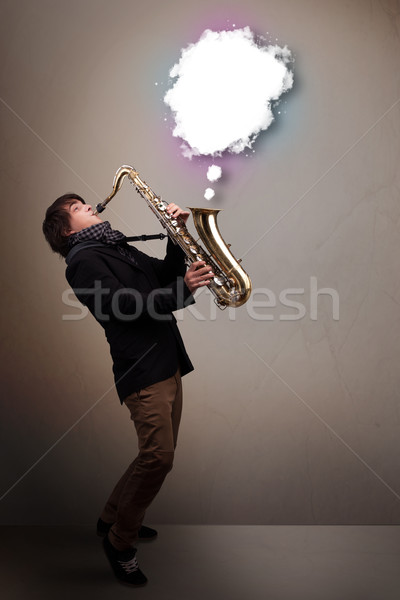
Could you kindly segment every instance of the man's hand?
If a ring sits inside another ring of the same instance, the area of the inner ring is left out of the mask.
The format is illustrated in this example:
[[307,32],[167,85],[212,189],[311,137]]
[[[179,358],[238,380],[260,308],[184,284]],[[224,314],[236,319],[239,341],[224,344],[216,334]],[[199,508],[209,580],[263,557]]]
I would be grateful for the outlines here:
[[206,265],[205,261],[197,261],[192,263],[186,273],[184,280],[187,286],[192,294],[199,288],[203,286],[207,285],[211,282],[211,278],[214,277],[214,273],[212,273],[210,266]]
[[176,219],[180,218],[185,224],[190,214],[189,212],[182,209],[177,205],[173,203],[172,203],[167,206],[166,211],[172,216]]

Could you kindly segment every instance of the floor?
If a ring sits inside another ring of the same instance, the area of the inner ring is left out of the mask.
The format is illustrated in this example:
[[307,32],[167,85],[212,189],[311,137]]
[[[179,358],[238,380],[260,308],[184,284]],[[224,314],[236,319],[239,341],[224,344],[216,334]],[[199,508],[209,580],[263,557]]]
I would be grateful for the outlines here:
[[101,540],[93,532],[92,527],[2,527],[0,559],[1,577],[1,599],[6,600],[38,599],[111,600],[131,598],[145,600],[398,600],[400,596],[400,527],[392,526],[181,526],[163,525],[158,527],[158,540],[138,544],[138,558],[140,566],[150,580],[144,588],[133,588],[120,584],[114,577],[102,550]]

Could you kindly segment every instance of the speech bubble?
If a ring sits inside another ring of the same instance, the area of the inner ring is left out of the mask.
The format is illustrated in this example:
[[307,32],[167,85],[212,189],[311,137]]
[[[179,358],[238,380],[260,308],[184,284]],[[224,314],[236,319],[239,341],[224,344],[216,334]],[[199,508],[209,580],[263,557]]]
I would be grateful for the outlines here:
[[[218,157],[225,153],[239,154],[252,147],[259,134],[267,129],[274,120],[273,108],[283,94],[293,87],[293,73],[290,67],[293,60],[291,52],[286,46],[270,45],[263,39],[257,39],[248,26],[240,29],[219,31],[205,30],[197,42],[182,49],[179,61],[172,68],[169,74],[174,83],[164,96],[164,101],[171,110],[175,121],[173,136],[182,139],[181,149],[183,156],[190,159],[196,156]],[[205,197],[209,200],[214,194],[212,188],[208,188]]]

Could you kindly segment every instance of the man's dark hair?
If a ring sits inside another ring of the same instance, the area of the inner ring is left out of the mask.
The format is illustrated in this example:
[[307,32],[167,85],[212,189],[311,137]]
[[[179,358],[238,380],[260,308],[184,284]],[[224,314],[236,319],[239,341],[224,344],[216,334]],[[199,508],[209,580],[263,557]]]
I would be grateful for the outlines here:
[[69,207],[77,200],[84,204],[86,203],[79,195],[72,193],[67,193],[60,197],[47,209],[43,225],[43,232],[46,239],[53,251],[58,253],[64,257],[68,254],[69,248],[69,237],[66,233],[70,228]]

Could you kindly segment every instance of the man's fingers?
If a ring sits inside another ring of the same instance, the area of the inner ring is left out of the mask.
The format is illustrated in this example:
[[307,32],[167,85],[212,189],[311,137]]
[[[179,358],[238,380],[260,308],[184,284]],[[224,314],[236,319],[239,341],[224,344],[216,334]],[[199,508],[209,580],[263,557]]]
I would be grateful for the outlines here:
[[168,205],[166,209],[168,213],[176,218],[181,217],[185,222],[190,215],[190,213],[189,212],[184,210],[180,207],[177,205],[173,203],[172,203]]
[[190,270],[194,271],[199,274],[200,273],[204,273],[211,272],[211,267],[204,262],[206,261],[197,261],[192,263],[189,269]]
[[208,278],[208,279],[214,275],[211,271],[209,267],[207,266],[208,267],[203,267],[203,268],[196,271],[196,276],[201,279]]
[[204,266],[206,264],[205,261],[197,261],[192,263],[191,268],[193,268],[193,270],[197,270]]
[[214,274],[211,267],[207,265],[205,261],[194,261],[190,266],[185,276],[185,280],[189,288],[193,292],[200,287],[206,286],[211,283]]

